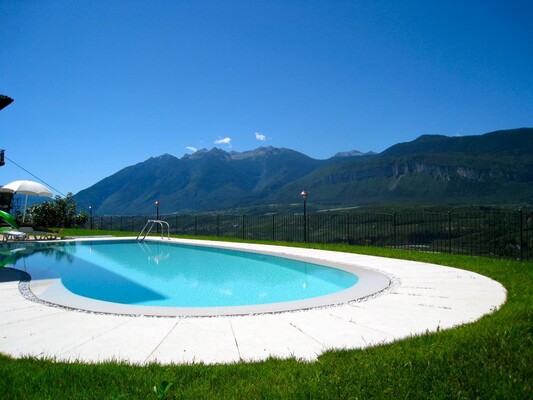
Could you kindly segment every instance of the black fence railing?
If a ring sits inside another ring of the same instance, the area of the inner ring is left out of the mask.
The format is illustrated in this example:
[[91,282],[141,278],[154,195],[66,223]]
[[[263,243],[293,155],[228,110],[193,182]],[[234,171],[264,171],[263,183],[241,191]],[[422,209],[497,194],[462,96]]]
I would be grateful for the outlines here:
[[[526,260],[533,260],[533,211],[521,211],[490,211],[434,213],[430,212],[362,213],[343,214],[335,213],[315,213],[307,214],[307,225],[303,215],[164,215],[159,217],[170,224],[170,234],[198,236],[210,236],[267,241],[302,242],[307,238],[308,243],[344,243],[425,251]],[[87,222],[86,227],[95,229],[140,232],[148,219],[155,219],[154,215],[141,216],[94,216]]]

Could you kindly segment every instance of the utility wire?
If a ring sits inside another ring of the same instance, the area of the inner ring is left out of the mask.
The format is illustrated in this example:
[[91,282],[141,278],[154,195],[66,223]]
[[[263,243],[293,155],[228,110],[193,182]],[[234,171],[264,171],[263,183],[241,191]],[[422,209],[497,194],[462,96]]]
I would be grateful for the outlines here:
[[6,159],[21,169],[35,178],[44,184],[48,186],[58,193],[64,197],[68,197],[60,191],[59,190],[48,183],[34,174],[23,167],[17,163],[6,156],[4,154],[4,158]]
[[[52,189],[57,193],[66,198],[67,196],[56,188],[37,176],[6,156],[3,157],[33,177]],[[88,211],[87,209],[74,200],[77,206],[84,210],[84,211]]]

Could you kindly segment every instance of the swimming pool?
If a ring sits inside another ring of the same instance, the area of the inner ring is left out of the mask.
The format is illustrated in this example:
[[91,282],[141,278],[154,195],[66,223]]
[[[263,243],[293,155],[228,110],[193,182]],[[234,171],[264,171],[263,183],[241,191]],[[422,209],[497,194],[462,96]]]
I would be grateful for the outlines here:
[[269,254],[209,246],[201,246],[159,241],[111,240],[87,240],[53,243],[29,243],[12,251],[11,256],[16,255],[16,259],[10,266],[27,272],[31,277],[30,289],[32,295],[44,302],[91,311],[149,315],[220,315],[279,311],[327,305],[345,301],[347,297],[353,300],[355,296],[368,295],[368,281],[372,281],[370,292],[375,290],[377,280],[380,288],[388,286],[389,280],[380,274],[369,279],[369,272],[365,270],[356,271],[306,260],[296,260]]

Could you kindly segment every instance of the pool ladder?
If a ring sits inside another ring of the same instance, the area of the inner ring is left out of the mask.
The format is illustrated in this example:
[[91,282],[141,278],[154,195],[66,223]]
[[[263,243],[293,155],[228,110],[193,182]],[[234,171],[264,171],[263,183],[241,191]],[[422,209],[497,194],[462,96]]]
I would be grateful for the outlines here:
[[169,234],[169,230],[170,230],[168,222],[161,220],[148,220],[143,228],[137,237],[138,242],[139,241],[143,241],[146,237],[151,231],[156,224],[161,227],[161,237],[163,240],[164,236],[164,229],[166,225],[167,235],[167,239],[171,240],[170,239]]

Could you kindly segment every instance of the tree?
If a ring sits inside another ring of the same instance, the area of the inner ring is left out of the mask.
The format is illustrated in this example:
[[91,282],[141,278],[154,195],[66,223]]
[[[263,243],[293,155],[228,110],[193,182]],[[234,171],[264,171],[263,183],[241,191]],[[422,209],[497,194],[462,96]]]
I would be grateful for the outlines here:
[[65,198],[58,196],[56,196],[54,201],[47,201],[41,204],[31,206],[28,210],[34,225],[46,227],[59,227],[66,228],[82,226],[87,222],[88,216],[83,211],[77,214],[77,205],[73,197],[73,194],[69,192]]

